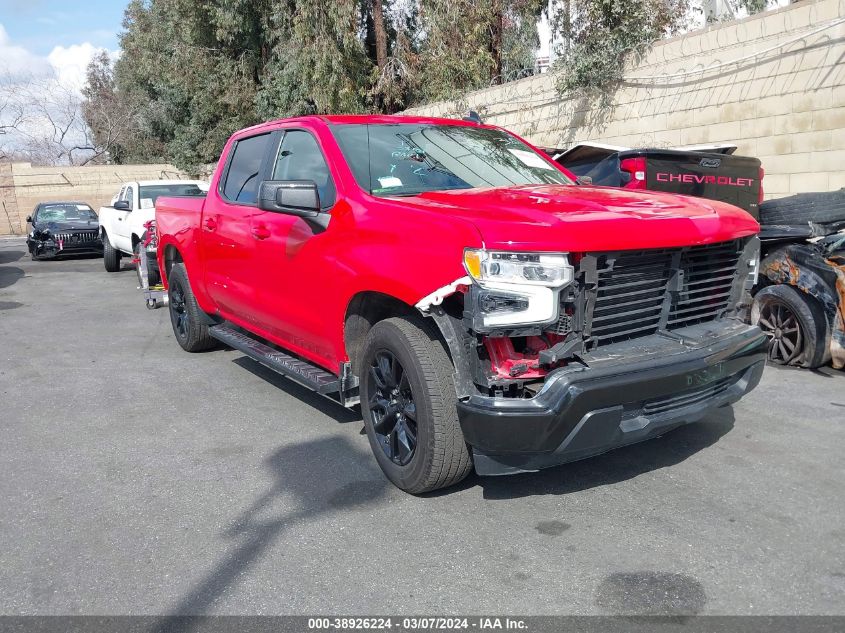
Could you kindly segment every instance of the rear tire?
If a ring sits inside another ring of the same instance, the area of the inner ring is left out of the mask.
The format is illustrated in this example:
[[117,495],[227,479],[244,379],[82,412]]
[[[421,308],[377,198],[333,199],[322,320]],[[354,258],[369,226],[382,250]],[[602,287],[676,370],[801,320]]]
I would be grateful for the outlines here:
[[120,271],[121,265],[121,252],[113,247],[110,242],[108,236],[104,232],[103,237],[103,259],[105,270],[108,272],[116,272]]
[[769,347],[768,360],[774,364],[787,365],[809,368],[816,368],[826,363],[829,358],[830,327],[822,306],[813,298],[788,285],[771,285],[762,289],[755,295],[751,310],[751,323],[760,326],[769,339]]
[[359,369],[362,413],[369,442],[379,465],[390,481],[399,488],[413,495],[454,485],[464,479],[472,470],[472,461],[458,421],[454,380],[454,367],[442,341],[432,326],[418,319],[391,318],[378,323],[369,331],[362,350]]
[[204,315],[197,303],[190,286],[184,264],[178,263],[173,265],[168,278],[169,288],[168,307],[174,334],[180,346],[187,352],[197,352],[206,350],[216,346],[216,341],[208,332],[208,326],[204,322]]

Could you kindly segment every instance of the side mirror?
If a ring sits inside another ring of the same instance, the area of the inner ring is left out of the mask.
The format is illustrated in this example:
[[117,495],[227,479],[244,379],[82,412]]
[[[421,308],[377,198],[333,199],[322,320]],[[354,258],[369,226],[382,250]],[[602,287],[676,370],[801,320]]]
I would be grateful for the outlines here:
[[127,200],[119,200],[114,203],[113,208],[117,210],[126,211],[131,211],[132,209],[131,203]]
[[32,223],[32,216],[27,216],[26,218],[26,222],[28,223]]
[[293,180],[291,181],[265,181],[261,183],[259,192],[258,207],[263,210],[285,213],[305,218],[316,218],[321,211],[318,188],[315,182],[307,180]]

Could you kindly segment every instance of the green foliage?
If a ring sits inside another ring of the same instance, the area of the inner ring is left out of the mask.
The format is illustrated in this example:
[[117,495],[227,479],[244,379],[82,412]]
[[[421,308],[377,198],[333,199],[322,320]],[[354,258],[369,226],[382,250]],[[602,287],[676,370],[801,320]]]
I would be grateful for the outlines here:
[[[357,112],[394,112],[418,102],[457,98],[469,91],[530,74],[538,41],[536,23],[547,7],[545,0],[184,0],[131,0],[125,12],[120,56],[113,68],[102,58],[90,68],[85,117],[97,138],[109,143],[112,160],[168,160],[186,169],[215,161],[228,136],[236,130],[266,119],[310,113]],[[643,53],[654,40],[678,28],[687,12],[687,0],[558,0],[549,11],[554,27],[568,43],[560,58],[559,90],[565,95],[585,94],[606,96],[621,77],[625,61],[633,54]],[[111,122],[119,115],[128,119],[127,131],[115,139]],[[751,4],[765,0],[738,0]]]
[[584,96],[598,98],[606,105],[615,87],[622,78],[626,62],[633,56],[642,55],[657,39],[677,31],[685,22],[689,0],[586,0],[578,3],[563,2],[555,7],[554,25],[568,46],[564,45],[556,64],[559,71],[558,90],[564,97]]

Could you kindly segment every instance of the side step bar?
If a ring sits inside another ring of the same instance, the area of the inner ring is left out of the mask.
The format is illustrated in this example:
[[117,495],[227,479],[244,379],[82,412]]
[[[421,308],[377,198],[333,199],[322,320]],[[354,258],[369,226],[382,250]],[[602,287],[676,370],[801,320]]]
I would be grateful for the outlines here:
[[346,393],[352,389],[343,389],[339,377],[307,361],[273,348],[245,334],[226,324],[209,327],[209,334],[216,339],[237,350],[263,365],[308,388],[339,402],[345,406],[350,406],[357,402],[357,380],[352,376],[346,382],[353,383],[344,386],[354,388],[354,393]]

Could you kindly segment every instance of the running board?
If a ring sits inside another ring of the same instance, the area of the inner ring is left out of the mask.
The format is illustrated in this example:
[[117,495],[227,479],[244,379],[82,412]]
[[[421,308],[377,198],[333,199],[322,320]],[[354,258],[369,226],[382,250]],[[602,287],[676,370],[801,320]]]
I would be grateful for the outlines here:
[[345,398],[341,397],[341,384],[339,378],[333,374],[309,362],[273,348],[225,324],[208,327],[208,331],[211,336],[229,346],[241,352],[261,364],[310,389],[324,395],[335,394],[332,398],[346,405]]

